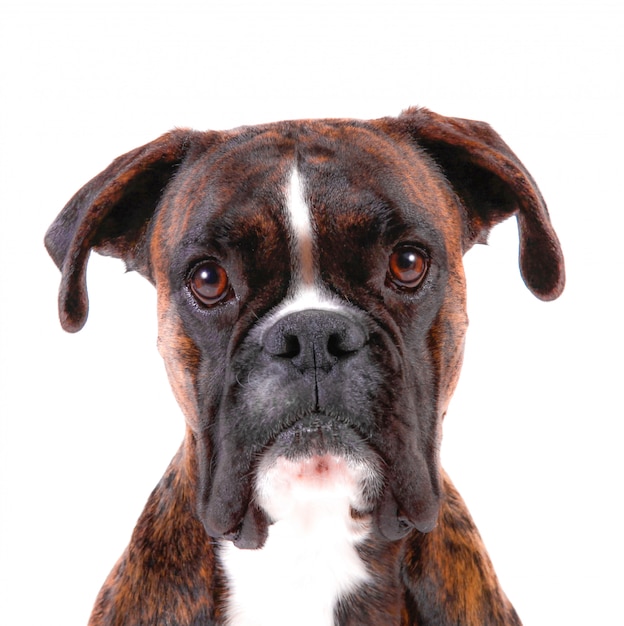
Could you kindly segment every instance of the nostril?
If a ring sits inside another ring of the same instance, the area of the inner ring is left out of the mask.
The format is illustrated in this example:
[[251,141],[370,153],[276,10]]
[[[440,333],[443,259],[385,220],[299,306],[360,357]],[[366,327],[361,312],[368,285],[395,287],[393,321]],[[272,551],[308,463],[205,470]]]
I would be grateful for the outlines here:
[[335,356],[339,356],[345,353],[345,351],[342,346],[342,339],[338,333],[335,333],[329,336],[327,344],[327,348],[330,355]]
[[292,359],[299,355],[301,351],[301,345],[299,339],[296,334],[285,332],[275,332],[271,331],[265,340],[265,348],[271,356]]
[[358,349],[353,347],[352,347],[345,342],[344,338],[340,333],[336,333],[329,336],[327,344],[327,349],[329,354],[333,356],[339,357],[355,351]]
[[301,351],[301,346],[298,337],[295,335],[285,335],[284,337],[283,350],[277,355],[282,357],[292,359],[299,355]]

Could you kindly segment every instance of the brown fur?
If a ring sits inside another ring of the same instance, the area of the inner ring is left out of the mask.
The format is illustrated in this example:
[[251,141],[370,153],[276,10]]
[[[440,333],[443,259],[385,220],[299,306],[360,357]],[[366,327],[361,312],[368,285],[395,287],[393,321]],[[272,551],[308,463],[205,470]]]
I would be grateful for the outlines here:
[[[338,626],[358,626],[362,624],[416,626],[428,624],[474,626],[498,625],[519,626],[520,620],[501,588],[480,536],[461,498],[445,474],[443,482],[444,492],[438,526],[430,533],[414,533],[400,541],[391,543],[368,540],[360,550],[378,583],[355,595],[338,608]],[[150,497],[135,529],[129,546],[107,579],[98,597],[89,626],[124,626],[148,624],[187,625],[219,624],[226,587],[216,559],[212,542],[194,513],[194,498],[197,482],[197,470],[192,433],[188,430],[186,440],[159,484]]]

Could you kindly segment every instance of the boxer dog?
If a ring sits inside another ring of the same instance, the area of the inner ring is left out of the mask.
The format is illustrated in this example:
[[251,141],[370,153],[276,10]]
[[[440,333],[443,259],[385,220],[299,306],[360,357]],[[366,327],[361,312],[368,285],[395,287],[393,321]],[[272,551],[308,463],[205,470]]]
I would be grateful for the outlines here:
[[292,121],[220,132],[173,131],[121,157],[79,191],[46,233],[46,246],[62,273],[59,316],[66,331],[79,331],[87,317],[86,265],[91,250],[121,258],[157,288],[160,351],[175,395],[186,418],[186,436],[179,451],[149,499],[128,546],[101,589],[90,620],[91,626],[302,626],[472,626],[521,624],[499,583],[467,508],[439,464],[441,424],[459,375],[467,323],[462,255],[476,243],[484,243],[491,227],[514,214],[519,225],[521,275],[531,292],[545,301],[559,296],[564,284],[563,256],[538,187],[510,149],[488,125],[410,108],[398,117],[366,121],[340,120]]

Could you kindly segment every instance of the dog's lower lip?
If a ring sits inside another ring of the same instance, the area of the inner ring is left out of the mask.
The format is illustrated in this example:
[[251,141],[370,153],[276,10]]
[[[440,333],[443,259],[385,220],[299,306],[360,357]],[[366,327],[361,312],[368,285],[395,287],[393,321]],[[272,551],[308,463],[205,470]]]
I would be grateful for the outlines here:
[[322,414],[312,414],[298,420],[278,434],[271,446],[274,454],[289,457],[298,457],[324,453],[345,454],[356,451],[360,451],[363,446],[362,439],[345,421]]

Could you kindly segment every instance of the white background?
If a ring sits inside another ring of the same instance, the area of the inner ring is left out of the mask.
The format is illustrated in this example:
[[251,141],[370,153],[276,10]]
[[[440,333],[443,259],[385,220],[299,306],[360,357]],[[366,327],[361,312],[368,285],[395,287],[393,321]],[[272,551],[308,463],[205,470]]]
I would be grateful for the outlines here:
[[518,275],[515,219],[496,229],[489,244],[466,255],[471,325],[463,376],[445,424],[443,459],[478,524],[503,585],[527,626],[623,624],[622,523],[622,256],[623,24],[621,3],[604,0],[417,1],[189,2],[5,0],[0,11],[0,194],[0,377],[0,623],[4,625],[85,625],[97,591],[125,544],[145,501],[183,438],[183,419],[171,395],[156,348],[155,299],[151,286],[136,274],[125,274],[119,262],[93,255],[89,273],[91,312],[86,328],[75,336],[64,333],[57,322],[56,302],[59,274],[42,247],[43,233],[72,194],[117,156],[176,126],[217,129],[287,118],[332,116],[366,118],[397,114],[409,105],[423,105],[443,114],[489,121],[519,155],[542,189],[567,256],[568,288],[557,302],[545,304],[532,297]]

